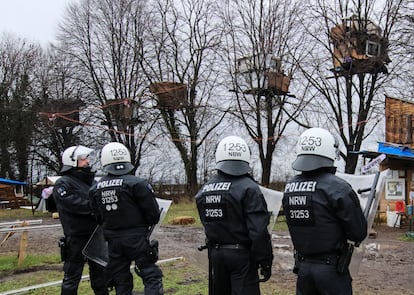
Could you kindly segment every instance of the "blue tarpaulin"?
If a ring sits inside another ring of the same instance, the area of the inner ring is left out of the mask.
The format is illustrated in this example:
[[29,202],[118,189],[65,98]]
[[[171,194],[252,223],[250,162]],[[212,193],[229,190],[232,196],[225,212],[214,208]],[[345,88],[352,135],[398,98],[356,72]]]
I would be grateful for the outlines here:
[[414,158],[414,150],[406,146],[394,144],[379,142],[378,143],[378,153],[383,153],[389,155],[393,155],[403,157],[407,157]]
[[0,178],[0,184],[13,185],[28,185],[26,184],[28,183],[24,182],[13,180],[2,178]]

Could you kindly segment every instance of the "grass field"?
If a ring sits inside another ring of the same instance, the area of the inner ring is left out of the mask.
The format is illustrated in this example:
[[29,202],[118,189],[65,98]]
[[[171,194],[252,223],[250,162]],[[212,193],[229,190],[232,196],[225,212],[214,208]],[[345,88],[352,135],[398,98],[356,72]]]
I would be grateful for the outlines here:
[[[17,266],[17,256],[0,256],[0,293],[7,291],[50,282],[60,282],[62,275],[60,257],[56,256],[34,255],[28,255],[21,266]],[[170,262],[160,265],[164,275],[164,284],[165,294],[188,295],[208,295],[208,280],[205,270],[201,270],[184,260],[179,260]],[[181,204],[172,204],[163,222],[164,225],[170,224],[171,220],[179,216],[192,216],[195,220],[195,224],[189,226],[201,227],[201,223],[196,208],[195,203],[183,203]],[[14,210],[0,210],[0,220],[18,220],[48,218],[52,218],[50,213],[32,212],[31,210],[19,209]],[[281,294],[287,295],[295,293],[291,290],[279,290],[269,284],[261,284],[262,294],[270,294],[274,295]],[[56,285],[37,289],[30,292],[29,294],[40,295],[52,295],[59,294],[60,286]],[[89,281],[82,281],[79,290],[79,294],[86,295],[93,294],[90,288]],[[141,280],[134,274],[134,291],[143,291],[143,286]],[[283,219],[275,224],[275,229],[280,230],[287,230],[286,224]],[[8,277],[13,274],[13,280],[2,280],[1,278]],[[84,275],[88,274],[87,266],[84,271]],[[115,290],[110,293],[115,295]]]

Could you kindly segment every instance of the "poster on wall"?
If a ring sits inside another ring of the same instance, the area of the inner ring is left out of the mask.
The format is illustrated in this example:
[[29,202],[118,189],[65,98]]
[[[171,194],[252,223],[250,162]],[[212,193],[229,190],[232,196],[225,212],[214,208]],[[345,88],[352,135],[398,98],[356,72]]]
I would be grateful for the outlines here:
[[386,195],[386,199],[393,200],[404,200],[405,198],[405,180],[403,179],[387,179],[386,182],[385,187]]

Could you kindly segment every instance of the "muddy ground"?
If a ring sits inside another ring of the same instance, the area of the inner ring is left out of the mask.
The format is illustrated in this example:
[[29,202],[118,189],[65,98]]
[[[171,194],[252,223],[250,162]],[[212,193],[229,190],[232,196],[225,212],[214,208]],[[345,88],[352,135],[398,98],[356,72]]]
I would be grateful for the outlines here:
[[[376,238],[369,238],[363,243],[364,252],[357,251],[356,255],[362,258],[357,276],[354,274],[354,294],[361,294],[365,295],[372,294],[388,295],[399,294],[414,294],[414,242],[401,239],[408,230],[408,226],[401,228],[392,228],[382,224],[374,227]],[[205,251],[201,252],[197,250],[204,240],[202,229],[189,226],[177,226],[170,225],[161,227],[156,235],[160,245],[160,259],[165,259],[177,257],[183,257],[186,261],[196,265],[206,270],[208,265]],[[287,232],[272,232],[274,251],[273,276],[267,284],[276,284],[285,286],[293,290],[295,283],[295,276],[291,271],[293,264],[291,240]],[[29,236],[28,253],[58,253],[57,240],[62,234],[61,227],[53,229],[30,231]],[[21,234],[15,234],[0,246],[0,255],[9,254],[17,254]],[[42,224],[59,223],[59,220],[47,219]],[[12,279],[12,277],[3,278],[0,281]],[[2,241],[5,234],[0,234]]]

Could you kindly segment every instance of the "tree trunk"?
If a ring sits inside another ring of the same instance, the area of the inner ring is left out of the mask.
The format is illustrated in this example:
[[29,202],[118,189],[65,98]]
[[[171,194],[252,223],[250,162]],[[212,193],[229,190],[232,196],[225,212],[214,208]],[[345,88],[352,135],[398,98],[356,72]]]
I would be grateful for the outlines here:
[[354,153],[348,153],[347,158],[345,169],[345,173],[350,174],[354,174],[357,166],[358,160],[358,154]]

